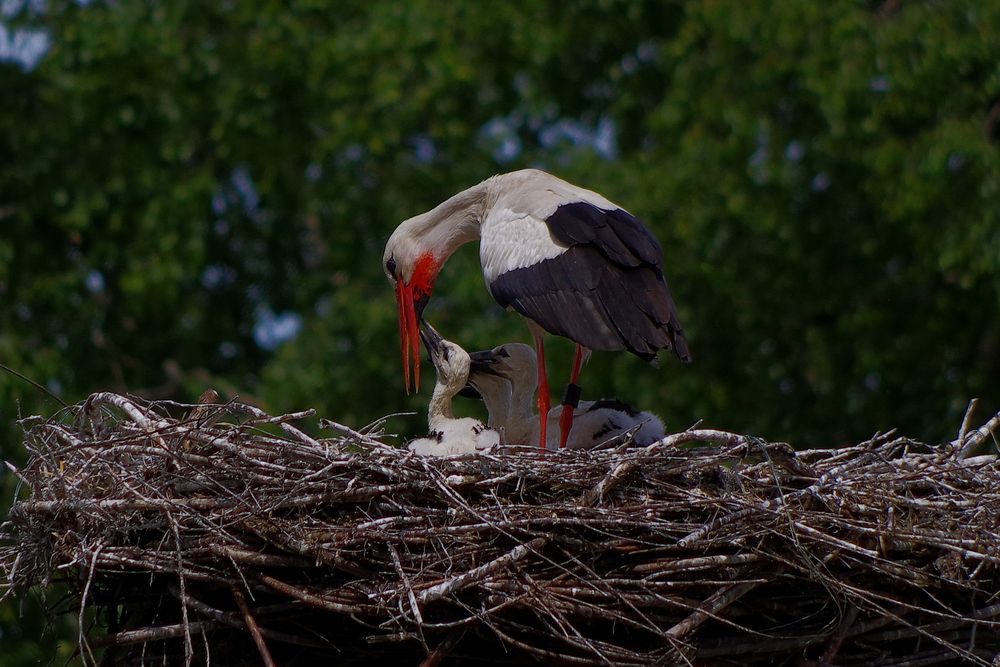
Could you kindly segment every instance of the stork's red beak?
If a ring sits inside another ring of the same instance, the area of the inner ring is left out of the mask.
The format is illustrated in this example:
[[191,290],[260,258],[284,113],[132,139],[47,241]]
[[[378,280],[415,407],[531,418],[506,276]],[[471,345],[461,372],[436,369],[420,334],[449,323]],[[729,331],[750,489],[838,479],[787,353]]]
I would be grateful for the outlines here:
[[430,253],[424,253],[417,259],[411,280],[408,284],[400,277],[396,277],[395,284],[402,358],[404,369],[404,382],[407,394],[410,392],[411,360],[414,391],[419,391],[420,377],[420,337],[419,326],[424,308],[428,302],[440,265]]
[[404,370],[404,383],[407,394],[410,394],[411,362],[411,356],[413,366],[414,390],[419,392],[420,376],[420,356],[418,318],[414,300],[414,291],[412,285],[407,285],[399,279],[396,283],[396,297],[398,309],[399,325],[402,358]]
[[396,296],[398,311],[402,359],[404,368],[404,384],[408,395],[410,391],[411,361],[414,391],[419,391],[420,379],[420,337],[419,324],[422,320],[422,312],[429,298],[429,294],[423,292],[420,288],[405,284],[402,280],[396,282]]

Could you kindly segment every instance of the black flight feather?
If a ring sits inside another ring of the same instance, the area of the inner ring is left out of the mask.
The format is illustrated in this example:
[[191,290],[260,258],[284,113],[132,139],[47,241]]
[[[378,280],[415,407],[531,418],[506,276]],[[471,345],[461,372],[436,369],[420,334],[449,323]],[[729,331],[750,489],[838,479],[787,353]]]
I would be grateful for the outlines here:
[[536,322],[551,333],[567,337],[593,350],[627,350],[647,360],[652,360],[659,349],[673,350],[684,362],[690,359],[687,344],[663,272],[662,249],[653,235],[640,221],[621,209],[606,211],[584,201],[562,205],[546,220],[553,238],[569,247],[564,253],[531,266],[517,269],[499,275],[488,288],[502,307],[510,307]]

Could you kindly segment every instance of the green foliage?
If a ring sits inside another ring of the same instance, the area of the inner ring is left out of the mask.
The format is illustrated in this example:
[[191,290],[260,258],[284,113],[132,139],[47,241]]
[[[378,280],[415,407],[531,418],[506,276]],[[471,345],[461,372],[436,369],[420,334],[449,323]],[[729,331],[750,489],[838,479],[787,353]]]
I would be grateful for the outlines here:
[[[895,426],[922,439],[949,439],[970,396],[982,396],[986,410],[1000,409],[1000,40],[1000,4],[984,2],[816,3],[583,1],[572,3],[317,2],[288,3],[48,3],[40,14],[26,9],[6,22],[49,30],[52,46],[34,69],[0,63],[0,359],[74,401],[99,388],[193,400],[206,386],[257,400],[271,412],[312,407],[355,428],[395,411],[422,411],[428,393],[403,395],[393,299],[379,266],[384,240],[399,221],[496,172],[538,165],[621,203],[646,220],[663,242],[670,280],[696,361],[688,367],[666,357],[658,370],[622,355],[596,354],[584,377],[587,396],[615,395],[664,414],[673,429],[696,421],[808,444],[836,444]],[[447,265],[427,315],[445,335],[474,350],[529,336],[518,317],[498,311],[483,287],[471,246]],[[0,456],[18,461],[16,417],[58,407],[23,382],[0,373]],[[270,318],[303,325],[297,336],[281,345],[261,344],[261,323]],[[557,381],[568,368],[570,346],[554,341],[550,371]],[[414,435],[424,426],[422,416],[392,420],[390,429]]]
[[33,593],[0,605],[0,652],[3,656],[3,665],[68,664],[77,647],[76,636],[78,610],[66,609],[64,614],[55,615],[47,612],[48,606],[58,601],[53,598],[56,593],[50,589],[47,599],[40,599],[37,594]]

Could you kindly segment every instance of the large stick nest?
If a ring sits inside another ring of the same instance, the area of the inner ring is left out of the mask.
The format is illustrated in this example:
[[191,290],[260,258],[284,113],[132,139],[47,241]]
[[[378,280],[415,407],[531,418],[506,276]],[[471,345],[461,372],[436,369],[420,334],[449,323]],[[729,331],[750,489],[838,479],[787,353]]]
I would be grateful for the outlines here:
[[374,428],[364,434],[327,422],[336,435],[316,440],[289,424],[307,413],[274,418],[243,404],[189,406],[145,402],[104,392],[50,420],[25,419],[29,464],[17,472],[26,489],[0,534],[0,563],[9,593],[62,582],[84,627],[80,649],[84,661],[112,664],[241,664],[252,662],[305,665],[378,660],[398,664],[546,662],[577,665],[722,664],[925,665],[962,662],[989,665],[1000,650],[1000,468],[994,456],[966,457],[971,447],[986,440],[1000,417],[938,449],[887,432],[855,447],[794,452],[788,445],[717,431],[691,429],[650,446],[550,453],[527,449],[429,460],[383,443]]

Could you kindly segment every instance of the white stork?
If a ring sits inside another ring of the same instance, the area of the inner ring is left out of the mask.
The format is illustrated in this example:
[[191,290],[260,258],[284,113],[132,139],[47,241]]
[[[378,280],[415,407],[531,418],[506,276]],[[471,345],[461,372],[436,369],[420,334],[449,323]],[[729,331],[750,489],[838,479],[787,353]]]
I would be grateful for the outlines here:
[[421,325],[420,334],[436,370],[437,381],[428,408],[429,437],[415,440],[408,444],[410,451],[426,456],[439,456],[463,454],[489,449],[499,444],[499,435],[497,431],[490,429],[479,420],[467,417],[455,419],[452,408],[452,398],[466,386],[470,370],[470,357],[463,348],[442,338],[425,320]]
[[528,320],[538,354],[540,445],[545,446],[550,397],[544,355],[543,330],[575,341],[576,354],[560,421],[561,443],[564,447],[580,392],[578,382],[581,364],[590,350],[626,350],[650,362],[660,349],[673,350],[684,362],[689,360],[688,347],[664,276],[662,249],[652,233],[637,218],[599,194],[578,187],[540,170],[527,169],[494,176],[401,223],[388,239],[383,258],[385,271],[396,290],[406,390],[410,389],[410,366],[412,357],[414,385],[419,390],[419,361],[418,324],[441,266],[460,245],[479,239],[482,268],[488,289],[502,307],[515,309]]
[[[470,353],[471,364],[469,382],[485,403],[489,416],[489,427],[498,431],[504,444],[526,444],[536,442],[539,435],[539,420],[533,409],[532,403],[536,387],[536,353],[530,346],[519,343],[506,343],[490,350]],[[634,431],[633,440],[637,445],[645,446],[662,439],[665,434],[664,424],[658,416],[648,411],[640,412],[617,400],[582,401],[575,411],[575,418],[566,443],[567,448],[579,449],[596,447],[628,431]],[[549,444],[553,444],[554,433],[549,432]],[[549,422],[553,421],[556,415],[550,415]]]

